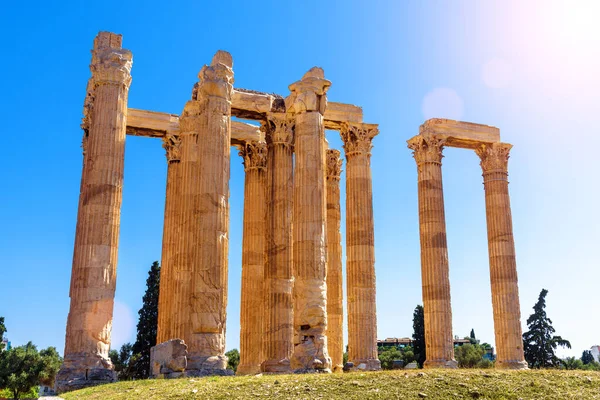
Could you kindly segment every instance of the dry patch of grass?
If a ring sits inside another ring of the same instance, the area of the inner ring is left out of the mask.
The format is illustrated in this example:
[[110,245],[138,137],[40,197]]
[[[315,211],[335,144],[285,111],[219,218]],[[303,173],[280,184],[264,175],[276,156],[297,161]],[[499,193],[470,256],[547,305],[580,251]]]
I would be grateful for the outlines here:
[[365,373],[290,375],[268,375],[244,377],[222,377],[190,378],[170,380],[149,380],[130,382],[122,382],[85,389],[62,395],[66,400],[95,399],[111,400],[124,399],[273,399],[399,399],[523,399],[600,399],[600,373],[591,371],[505,371],[483,370],[425,370],[421,371],[388,371]]

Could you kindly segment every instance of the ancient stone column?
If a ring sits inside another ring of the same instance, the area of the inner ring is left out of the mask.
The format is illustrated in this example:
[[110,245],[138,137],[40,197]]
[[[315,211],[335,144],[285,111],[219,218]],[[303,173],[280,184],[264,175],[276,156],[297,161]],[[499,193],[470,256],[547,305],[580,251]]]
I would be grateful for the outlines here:
[[428,133],[411,138],[408,142],[408,147],[413,150],[413,155],[417,163],[418,175],[418,187],[421,257],[422,288],[424,312],[426,353],[425,368],[455,368],[453,337],[452,332],[452,316],[450,290],[448,257],[443,192],[441,164],[444,140]]
[[121,48],[122,36],[101,31],[95,39],[90,68],[92,75],[88,83],[88,91],[84,107],[83,130],[84,163],[81,182],[70,290],[71,301],[67,324],[64,362],[57,376],[57,388],[60,392],[86,386],[114,381],[116,376],[108,356],[110,345],[115,287],[122,192],[128,92],[131,80],[132,53]]
[[370,163],[372,140],[378,133],[377,125],[363,124],[344,124],[340,132],[343,140],[346,159],[346,268],[348,323],[348,360],[358,367],[363,363],[366,370],[380,370],[377,349],[376,283],[375,266],[373,205]]
[[264,125],[266,141],[268,146],[267,189],[266,242],[265,246],[266,260],[264,275],[265,306],[264,325],[263,354],[264,361],[260,369],[265,372],[289,372],[291,355],[293,350],[293,281],[292,258],[292,215],[293,193],[293,120],[288,119],[285,114],[276,113],[269,115],[267,123]]
[[495,338],[497,352],[496,367],[504,369],[527,369],[527,364],[524,359],[517,272],[509,193],[508,188],[508,173],[507,166],[510,150],[513,146],[505,143],[481,144],[476,151],[481,159],[481,165],[483,172],[485,195],[491,283],[494,316]]
[[340,178],[342,163],[339,150],[327,149],[327,195],[327,277],[326,281],[327,287],[327,317],[328,321],[327,328],[328,351],[332,361],[332,371],[337,372],[342,372],[343,364],[343,292],[341,236],[340,229],[341,220],[340,199]]
[[180,295],[187,294],[188,285],[184,284],[190,277],[183,279],[175,252],[177,242],[180,238],[180,227],[178,223],[179,207],[179,201],[181,194],[180,146],[181,142],[179,135],[169,134],[163,138],[163,146],[166,150],[167,164],[167,177],[163,237],[160,280],[161,279],[158,310],[157,343],[161,343],[181,336],[181,326],[187,318],[182,315]]
[[324,78],[323,70],[315,67],[308,71],[300,81],[289,86],[291,94],[286,100],[287,111],[294,113],[295,121],[295,157],[293,223],[294,303],[294,351],[291,361],[291,368],[296,371],[330,370],[331,360],[328,354],[326,333],[327,325],[326,294],[326,187],[325,183],[326,167],[323,117],[326,107],[326,93],[331,83]]
[[263,353],[262,349],[264,333],[264,315],[266,311],[264,301],[265,243],[266,212],[267,146],[265,142],[249,142],[241,146],[240,155],[244,158],[245,177],[244,210],[242,256],[241,309],[240,334],[240,363],[237,369],[237,375],[255,374],[260,372],[263,359]]
[[188,346],[188,362],[187,375],[202,374],[226,374],[227,357],[224,355],[227,294],[229,186],[230,166],[230,126],[232,85],[233,81],[232,58],[228,52],[219,51],[215,55],[210,66],[204,66],[199,74],[199,80],[194,90],[191,101],[187,102],[180,117],[180,135],[181,139],[180,160],[181,179],[180,216],[181,231],[176,250],[183,269],[188,271],[189,296],[186,311],[187,321],[181,337]]

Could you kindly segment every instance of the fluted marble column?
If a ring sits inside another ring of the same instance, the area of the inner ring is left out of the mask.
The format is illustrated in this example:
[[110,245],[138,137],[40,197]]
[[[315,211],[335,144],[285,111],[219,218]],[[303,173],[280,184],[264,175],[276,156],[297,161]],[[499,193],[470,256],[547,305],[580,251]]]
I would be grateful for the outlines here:
[[327,329],[328,351],[332,361],[332,371],[337,372],[342,372],[343,364],[343,292],[341,235],[340,230],[341,219],[340,200],[340,178],[342,163],[339,150],[327,149],[327,174],[326,178],[327,188],[327,278]]
[[240,375],[255,374],[260,372],[263,359],[262,347],[264,334],[265,297],[264,292],[266,210],[266,188],[267,146],[265,142],[249,142],[241,146],[240,155],[244,158],[245,178],[244,207],[242,257],[241,306],[240,337],[240,362],[236,373]]
[[122,36],[101,31],[95,39],[90,68],[92,73],[88,86],[88,92],[84,107],[83,130],[84,163],[81,182],[70,290],[71,301],[67,324],[64,362],[57,376],[57,390],[64,391],[115,380],[116,376],[108,356],[110,346],[115,288],[122,193],[128,93],[131,80],[132,53],[121,48]]
[[175,251],[177,242],[180,238],[179,211],[179,201],[181,194],[180,146],[181,142],[179,135],[169,134],[163,138],[163,146],[166,150],[167,164],[167,176],[165,208],[163,234],[160,281],[160,287],[158,311],[157,343],[161,343],[171,339],[179,338],[181,334],[180,328],[187,321],[187,316],[182,315],[181,300],[189,295],[189,286],[185,284],[190,277],[184,277],[180,270]]
[[512,145],[504,143],[481,144],[476,151],[480,157],[483,173],[485,193],[492,298],[494,316],[495,338],[497,354],[496,368],[509,369],[524,369],[528,367],[524,358],[517,273],[510,201],[508,189],[508,163],[509,153]]
[[265,304],[263,354],[264,361],[260,369],[265,372],[289,372],[291,355],[293,350],[293,281],[292,258],[292,215],[293,193],[293,120],[288,119],[285,114],[275,113],[269,116],[264,128],[268,148],[267,163],[267,191],[266,242],[265,246],[266,260],[264,275],[264,298]]
[[421,257],[422,288],[424,312],[426,352],[425,368],[456,368],[457,364],[454,358],[454,350],[452,330],[452,316],[450,290],[448,257],[443,192],[441,164],[444,140],[429,134],[412,137],[408,142],[408,147],[413,150],[413,155],[417,163]]
[[326,221],[325,148],[323,117],[326,107],[326,92],[330,85],[329,81],[324,78],[323,70],[315,67],[308,71],[300,81],[290,85],[291,94],[286,100],[286,104],[295,117],[295,164],[294,187],[293,223],[294,307],[294,351],[291,361],[291,368],[296,371],[330,370],[331,360],[328,354],[326,332],[327,327],[326,294]]
[[367,370],[377,370],[381,368],[377,350],[376,282],[375,271],[374,230],[371,171],[370,162],[372,140],[378,133],[377,125],[365,124],[344,124],[340,132],[343,140],[346,159],[346,272],[348,315],[348,359],[357,367],[361,364],[365,364]]
[[190,270],[189,281],[190,288],[187,313],[188,319],[181,338],[188,344],[188,366],[185,374],[226,374],[227,358],[224,354],[227,295],[229,187],[230,165],[230,133],[231,99],[233,78],[232,59],[229,53],[220,50],[215,55],[210,66],[204,66],[199,74],[199,81],[194,89],[192,100],[187,102],[180,117],[181,157],[180,161],[182,193],[180,198],[181,230],[177,251],[184,269]]

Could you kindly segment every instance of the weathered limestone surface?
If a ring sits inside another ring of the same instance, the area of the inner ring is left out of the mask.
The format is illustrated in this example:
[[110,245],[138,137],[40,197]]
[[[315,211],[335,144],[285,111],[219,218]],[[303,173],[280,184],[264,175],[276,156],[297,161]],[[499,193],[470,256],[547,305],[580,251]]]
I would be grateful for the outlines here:
[[424,368],[456,368],[457,364],[454,360],[454,351],[452,331],[452,315],[450,293],[449,272],[441,166],[442,152],[445,140],[425,132],[408,140],[408,147],[412,149],[417,164],[421,255],[422,285],[424,309],[425,335],[427,358],[424,364]]
[[293,280],[292,257],[292,215],[293,193],[293,122],[283,113],[269,114],[269,119],[264,126],[266,133],[266,141],[268,146],[267,171],[266,261],[264,275],[265,310],[264,321],[263,362],[261,368],[263,372],[289,372],[293,346]]
[[181,141],[178,135],[169,134],[163,138],[163,147],[165,148],[168,166],[163,235],[161,267],[161,279],[158,310],[157,342],[162,343],[174,338],[183,337],[183,329],[189,318],[185,313],[189,311],[189,270],[182,265],[181,260],[175,251],[178,242],[181,238],[181,225],[180,198],[182,193],[180,156],[181,148]]
[[152,378],[176,378],[182,376],[187,366],[187,346],[182,339],[172,339],[158,344],[151,348],[150,357],[150,363],[151,367],[150,376]]
[[478,149],[482,142],[491,143],[496,142],[500,142],[500,133],[498,128],[491,126],[447,119],[434,118],[426,121],[420,127],[420,134],[424,134],[435,135],[437,138],[445,141],[444,146],[471,149]]
[[340,178],[342,163],[339,150],[327,149],[327,156],[327,242],[327,318],[328,322],[327,329],[328,351],[332,361],[332,372],[342,372],[343,368],[343,289],[342,266],[342,252],[340,226],[341,222],[340,197]]
[[190,292],[187,324],[181,338],[188,345],[188,374],[193,374],[189,370],[196,370],[198,375],[225,373],[227,358],[224,354],[227,293],[229,192],[231,95],[233,82],[232,59],[228,52],[219,51],[215,55],[210,66],[204,66],[199,74],[199,81],[194,89],[192,100],[187,102],[180,118],[181,156],[180,162],[182,193],[180,199],[181,221],[181,234],[176,251],[182,263],[189,271]]
[[520,307],[514,241],[508,184],[508,163],[509,153],[512,145],[504,143],[482,144],[476,151],[480,157],[483,173],[485,193],[492,297],[494,316],[495,338],[497,353],[496,368],[509,369],[527,369],[527,364],[524,359],[520,312]]
[[267,144],[263,142],[248,142],[241,147],[240,154],[243,158],[245,171],[244,211],[243,230],[242,259],[241,304],[240,339],[240,362],[236,373],[240,375],[255,374],[260,372],[263,359],[263,353],[262,349],[264,333],[265,298],[264,289],[266,210],[266,190]]
[[376,283],[375,273],[374,228],[370,161],[372,140],[378,133],[377,125],[365,124],[347,124],[343,125],[340,133],[343,140],[346,159],[346,252],[347,259],[346,270],[348,315],[348,359],[356,366],[364,365],[365,370],[380,370],[377,349]]
[[300,81],[290,85],[291,94],[286,100],[287,109],[295,114],[295,160],[293,222],[294,304],[294,351],[291,361],[291,368],[296,371],[304,371],[319,370],[330,371],[331,363],[327,348],[326,272],[326,212],[325,157],[326,151],[324,134],[323,117],[326,107],[326,93],[331,83],[324,78],[323,70],[315,67],[308,71]]
[[71,302],[67,325],[64,362],[57,376],[57,390],[61,392],[115,380],[116,376],[108,356],[110,343],[115,286],[123,179],[123,171],[128,90],[131,82],[132,53],[121,48],[122,36],[101,31],[95,39],[92,54],[91,73],[84,109],[83,130],[84,162],[81,183],[70,291]]

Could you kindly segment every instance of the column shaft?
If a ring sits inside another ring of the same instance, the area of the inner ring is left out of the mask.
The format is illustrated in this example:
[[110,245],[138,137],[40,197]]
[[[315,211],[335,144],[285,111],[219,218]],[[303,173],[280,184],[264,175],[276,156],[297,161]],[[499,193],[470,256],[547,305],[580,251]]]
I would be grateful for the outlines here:
[[224,354],[227,292],[228,229],[231,97],[233,76],[231,55],[220,50],[214,57],[210,66],[206,66],[200,71],[198,83],[192,100],[188,101],[180,118],[181,154],[181,236],[178,242],[177,254],[181,257],[182,271],[188,274],[189,296],[186,313],[187,321],[181,337],[188,346],[188,375],[212,373],[221,374],[226,373],[227,358]]
[[494,316],[495,338],[497,354],[496,367],[504,369],[524,369],[528,366],[524,359],[517,272],[510,202],[508,187],[508,179],[507,164],[511,145],[503,143],[496,143],[483,145],[476,151],[481,158],[481,164],[483,171],[485,195],[491,283]]
[[70,291],[71,300],[67,326],[64,362],[57,376],[57,390],[63,391],[114,380],[115,376],[108,355],[110,344],[116,275],[122,192],[128,91],[131,80],[130,73],[132,56],[128,50],[121,49],[121,36],[102,31],[95,40],[91,67],[92,77],[89,82],[83,123],[84,133],[84,163],[81,183]]
[[380,370],[377,349],[376,283],[375,270],[374,229],[370,159],[371,143],[373,138],[378,132],[376,125],[354,125],[346,124],[341,131],[347,161],[346,166],[346,255],[347,259],[346,270],[348,317],[348,351],[349,361],[354,363],[355,368],[364,363],[367,370]]
[[293,168],[292,130],[293,122],[286,120],[286,115],[272,115],[265,129],[268,146],[267,166],[267,178],[266,255],[264,293],[265,308],[263,352],[264,361],[261,368],[265,372],[289,372],[291,355],[293,350],[293,296],[292,241]]
[[241,305],[240,338],[240,363],[237,369],[237,375],[255,374],[260,372],[263,359],[262,347],[264,334],[265,295],[264,290],[266,205],[266,173],[267,147],[265,142],[254,142],[243,145],[240,154],[244,159],[245,173],[244,209],[243,230],[242,261]]
[[421,258],[422,285],[424,309],[426,352],[427,356],[424,366],[428,368],[446,367],[453,368],[457,366],[454,360],[454,349],[452,331],[452,317],[448,260],[441,164],[443,144],[443,140],[430,136],[416,136],[408,142],[410,148],[414,150],[414,157],[417,162]]
[[332,361],[332,371],[341,373],[343,366],[343,290],[342,267],[342,252],[340,226],[341,222],[340,197],[340,177],[342,161],[339,150],[329,149],[327,153],[327,258],[327,316],[328,320],[327,329],[328,351]]
[[163,235],[161,266],[161,280],[159,298],[157,335],[157,344],[173,339],[181,337],[181,328],[187,318],[182,314],[181,305],[181,296],[187,296],[189,287],[181,279],[180,264],[176,255],[177,242],[180,238],[179,209],[179,200],[181,195],[180,142],[179,136],[173,135],[167,135],[162,142],[166,152],[168,165],[167,170],[167,178]]

